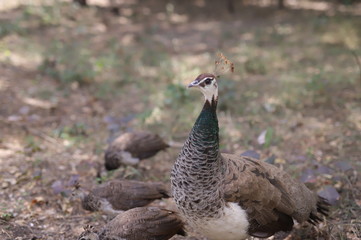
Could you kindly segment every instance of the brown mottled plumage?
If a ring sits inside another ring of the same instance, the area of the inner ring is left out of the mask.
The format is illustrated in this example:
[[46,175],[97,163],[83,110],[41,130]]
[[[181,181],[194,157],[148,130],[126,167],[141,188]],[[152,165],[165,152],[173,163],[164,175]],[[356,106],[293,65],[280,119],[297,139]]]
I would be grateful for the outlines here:
[[83,208],[90,211],[101,211],[112,214],[116,214],[125,210],[137,207],[141,207],[146,205],[157,199],[168,198],[170,195],[168,188],[162,182],[145,182],[129,180],[112,180],[97,187],[87,194],[81,195]]
[[183,223],[177,213],[168,210],[155,207],[139,207],[127,211],[118,215],[108,223],[99,231],[95,231],[94,229],[87,227],[83,233],[79,236],[78,240],[165,240],[169,239],[176,234],[184,235]]
[[253,236],[262,237],[267,237],[279,231],[291,231],[293,224],[292,217],[299,222],[303,222],[307,221],[314,223],[321,220],[317,213],[319,212],[325,214],[326,212],[327,203],[315,193],[311,191],[301,182],[294,179],[288,174],[275,166],[253,158],[228,154],[222,154],[226,168],[224,183],[225,190],[224,195],[225,200],[229,202],[237,202],[242,208],[246,210],[250,224],[248,232]]
[[205,102],[202,110],[172,169],[171,178],[173,195],[178,208],[184,217],[191,226],[212,240],[240,240],[245,239],[249,236],[262,237],[268,237],[279,231],[290,231],[293,226],[293,219],[302,222],[308,221],[314,224],[321,220],[321,215],[327,215],[327,205],[326,201],[310,190],[302,183],[294,179],[285,172],[272,165],[250,157],[219,153],[219,135],[218,120],[216,112],[218,97],[218,87],[215,76],[211,74],[201,74],[188,86],[198,88],[204,94]]
[[156,134],[145,132],[129,132],[121,135],[112,142],[108,148],[105,153],[105,166],[107,170],[111,170],[119,168],[120,165],[125,164],[133,165],[139,163],[140,160],[152,157],[160,151],[165,149],[170,146],[166,143],[165,143],[163,139]]

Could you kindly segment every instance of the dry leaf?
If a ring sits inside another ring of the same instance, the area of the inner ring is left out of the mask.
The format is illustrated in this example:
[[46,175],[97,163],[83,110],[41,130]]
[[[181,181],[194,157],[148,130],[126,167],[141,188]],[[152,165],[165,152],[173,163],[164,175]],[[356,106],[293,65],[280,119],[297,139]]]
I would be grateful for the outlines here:
[[233,62],[232,62],[221,53],[218,53],[217,55],[217,59],[215,62],[215,67],[214,72],[216,76],[230,72],[233,73],[234,71],[234,66]]

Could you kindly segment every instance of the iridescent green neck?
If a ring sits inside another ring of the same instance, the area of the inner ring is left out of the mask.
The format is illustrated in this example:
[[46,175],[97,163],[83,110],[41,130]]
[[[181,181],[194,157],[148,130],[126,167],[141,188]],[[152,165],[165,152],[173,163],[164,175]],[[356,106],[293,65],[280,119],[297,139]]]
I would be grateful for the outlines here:
[[219,137],[218,134],[219,131],[217,113],[216,115],[217,104],[217,100],[213,98],[211,102],[207,101],[205,101],[203,108],[193,127],[192,132],[196,134],[201,139],[197,139],[198,141],[201,140],[208,142],[212,142],[216,143],[218,148]]

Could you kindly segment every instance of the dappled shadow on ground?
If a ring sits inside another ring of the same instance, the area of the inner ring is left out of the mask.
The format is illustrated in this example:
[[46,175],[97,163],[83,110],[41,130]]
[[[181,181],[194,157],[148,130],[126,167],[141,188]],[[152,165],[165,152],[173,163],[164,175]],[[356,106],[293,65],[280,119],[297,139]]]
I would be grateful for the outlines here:
[[[139,168],[123,168],[108,174],[103,169],[103,152],[111,134],[138,129],[153,130],[168,140],[183,142],[201,106],[200,96],[190,93],[183,86],[201,72],[213,70],[214,52],[220,50],[235,63],[235,73],[220,80],[219,118],[221,131],[221,146],[224,151],[239,153],[247,149],[255,149],[261,153],[262,159],[275,154],[275,163],[306,183],[316,191],[323,190],[335,203],[330,219],[316,231],[300,225],[292,234],[292,239],[318,238],[323,239],[358,239],[361,230],[357,226],[357,217],[360,213],[360,182],[357,174],[360,169],[361,113],[360,98],[361,80],[353,52],[360,57],[361,23],[356,7],[338,12],[331,9],[307,10],[293,6],[281,11],[271,6],[237,5],[233,14],[219,1],[204,2],[200,1],[147,1],[119,4],[119,15],[108,11],[107,6],[82,8],[67,2],[57,2],[52,5],[25,5],[3,11],[0,16],[0,163],[1,192],[0,197],[1,238],[8,239],[31,236],[46,239],[70,239],[79,234],[85,224],[102,225],[108,219],[99,213],[89,213],[81,209],[79,202],[70,198],[73,181],[78,180],[88,189],[101,181],[118,177],[169,182],[169,171],[180,149],[173,148],[141,163]],[[155,205],[172,206],[171,201],[158,201]]]

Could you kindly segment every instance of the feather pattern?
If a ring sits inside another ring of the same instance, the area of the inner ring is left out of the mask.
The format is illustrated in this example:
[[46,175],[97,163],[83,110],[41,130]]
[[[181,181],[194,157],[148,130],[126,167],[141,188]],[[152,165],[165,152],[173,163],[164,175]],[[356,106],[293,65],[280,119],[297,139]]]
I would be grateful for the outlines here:
[[[320,200],[316,194],[308,189],[304,184],[295,180],[285,172],[272,165],[250,157],[227,154],[220,154],[219,149],[218,123],[216,111],[217,105],[217,87],[207,87],[201,79],[205,79],[205,74],[201,74],[190,86],[200,87],[203,94],[209,96],[213,93],[212,101],[206,98],[203,108],[192,129],[173,167],[171,174],[172,192],[178,208],[191,225],[200,231],[210,239],[237,240],[244,239],[248,236],[243,232],[246,231],[250,236],[263,237],[268,237],[279,231],[288,231],[292,229],[294,219],[300,222],[308,221],[316,223],[321,220],[319,213],[327,214],[327,206],[324,201]],[[229,231],[230,225],[234,228],[244,228],[243,231]],[[232,215],[232,209],[234,214],[246,216],[242,219]],[[215,78],[212,74],[214,81],[207,84],[214,86]],[[249,224],[244,224],[245,219]],[[228,221],[232,218],[236,221]],[[209,226],[212,222],[215,226]],[[220,222],[225,224],[221,227]]]
[[112,180],[95,188],[88,194],[83,198],[82,203],[83,208],[87,210],[94,211],[101,210],[105,212],[114,213],[119,213],[119,211],[127,210],[132,208],[139,207],[147,205],[156,199],[167,198],[170,196],[169,190],[167,188],[163,183],[159,182],[145,182],[130,180]]
[[177,213],[168,210],[155,207],[139,207],[127,211],[118,215],[103,227],[100,231],[90,228],[86,228],[84,232],[80,236],[77,240],[138,240],[142,239],[153,240],[165,240],[169,239],[176,234],[184,235],[184,225]]
[[149,158],[155,155],[160,151],[165,149],[169,147],[159,135],[146,132],[128,132],[121,135],[112,142],[108,148],[105,153],[105,166],[107,170],[112,170],[118,168],[122,164],[129,164],[133,165],[138,163],[140,160],[144,159]]
[[116,239],[120,237],[129,240],[137,240],[141,239],[156,240],[167,240],[177,233],[184,234],[183,227],[183,223],[176,213],[171,211],[154,207],[150,207],[146,208],[136,208],[129,210],[123,214],[119,215],[105,226],[99,234],[99,239]]

